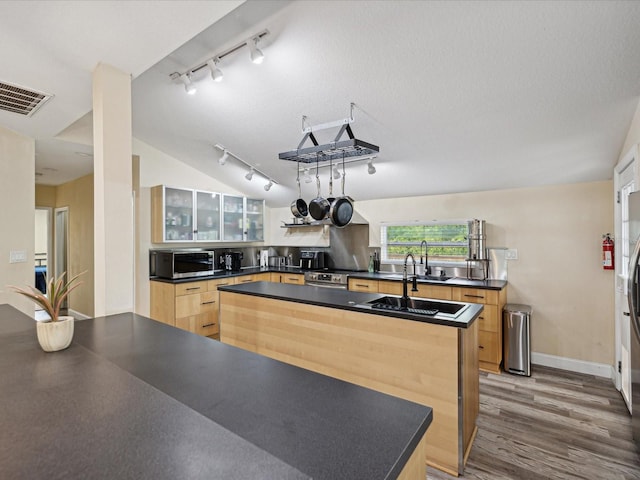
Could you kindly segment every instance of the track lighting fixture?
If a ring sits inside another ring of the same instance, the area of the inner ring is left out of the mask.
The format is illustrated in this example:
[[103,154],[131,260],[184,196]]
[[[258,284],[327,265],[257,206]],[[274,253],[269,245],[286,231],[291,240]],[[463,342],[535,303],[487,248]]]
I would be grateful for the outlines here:
[[340,179],[341,175],[339,171],[338,170],[337,166],[333,168],[333,178],[337,180],[338,179]]
[[220,62],[219,58],[213,58],[215,59],[210,59],[207,61],[207,65],[208,65],[211,72],[211,76],[213,80],[213,81],[218,82],[222,81],[223,77],[223,72],[216,65]]
[[196,93],[196,88],[194,84],[193,84],[191,80],[191,76],[186,73],[179,76],[180,79],[184,85],[186,93],[190,95],[192,95]]
[[376,173],[376,169],[374,165],[372,160],[371,159],[368,163],[368,174],[372,175]]
[[254,37],[246,42],[250,50],[250,57],[252,62],[256,64],[261,64],[264,59],[264,55],[261,50],[257,48],[257,43],[260,37]]
[[223,152],[222,156],[218,159],[218,163],[222,165],[226,164],[229,159],[230,159],[245,166],[249,170],[245,175],[245,179],[248,181],[252,181],[254,174],[257,174],[265,179],[268,183],[264,185],[264,190],[269,191],[274,184],[279,184],[273,178],[231,152],[225,147],[219,144],[215,144],[214,147]]
[[183,73],[175,72],[170,75],[171,79],[175,82],[179,81],[183,83],[187,92],[191,94],[195,93],[195,85],[191,82],[202,77],[197,75],[203,69],[209,69],[212,80],[219,83],[223,78],[223,73],[218,66],[221,61],[226,57],[245,47],[250,50],[250,57],[252,62],[258,64],[262,63],[264,56],[263,52],[257,48],[258,42],[264,37],[270,34],[266,29],[239,43],[211,57],[205,61],[187,70]]
[[221,165],[225,165],[229,157],[229,154],[225,148],[223,151],[223,155],[219,158],[218,163]]

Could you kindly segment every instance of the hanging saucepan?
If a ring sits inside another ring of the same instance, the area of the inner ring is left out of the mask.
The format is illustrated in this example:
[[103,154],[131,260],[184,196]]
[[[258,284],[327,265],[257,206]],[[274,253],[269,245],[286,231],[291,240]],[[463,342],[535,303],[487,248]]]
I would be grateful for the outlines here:
[[301,193],[299,174],[299,161],[298,163],[298,167],[297,182],[299,194],[299,198],[293,202],[292,201],[291,208],[292,214],[297,218],[303,218],[307,216],[309,212],[308,207],[306,201],[302,198]]
[[333,225],[337,227],[345,227],[350,223],[353,216],[353,200],[349,197],[344,195],[345,176],[344,155],[343,152],[342,179],[342,196],[337,198],[331,205],[329,216]]
[[320,196],[320,182],[318,170],[318,157],[317,155],[316,170],[316,177],[318,196],[310,202],[309,207],[309,211],[312,217],[316,220],[324,220],[329,214],[330,209],[330,205],[328,201],[324,198]]

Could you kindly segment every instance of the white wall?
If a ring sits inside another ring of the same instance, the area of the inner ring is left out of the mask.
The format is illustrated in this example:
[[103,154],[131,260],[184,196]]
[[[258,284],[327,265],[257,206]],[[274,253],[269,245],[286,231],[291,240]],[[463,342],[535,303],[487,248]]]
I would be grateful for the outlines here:
[[[355,208],[370,224],[370,246],[380,246],[380,223],[386,221],[441,220],[467,218],[486,219],[487,246],[516,248],[520,259],[508,264],[508,302],[527,304],[533,306],[532,325],[532,350],[538,353],[600,364],[613,365],[614,359],[613,337],[614,333],[614,277],[612,271],[604,271],[601,266],[601,234],[613,231],[613,188],[612,181],[496,191],[365,201],[356,201]],[[272,217],[277,218],[286,214],[286,209],[272,209]]]
[[[0,304],[7,303],[32,316],[34,312],[34,304],[25,298],[7,290],[7,285],[35,285],[34,264],[35,226],[35,146],[34,140],[0,127],[0,203],[3,207],[0,211],[0,223],[2,230],[0,237]],[[10,251],[21,251],[27,252],[27,262],[9,264]]]

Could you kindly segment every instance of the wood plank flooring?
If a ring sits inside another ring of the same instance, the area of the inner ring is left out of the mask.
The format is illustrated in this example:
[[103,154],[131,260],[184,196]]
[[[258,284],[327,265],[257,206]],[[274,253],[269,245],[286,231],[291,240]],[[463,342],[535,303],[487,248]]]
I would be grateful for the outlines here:
[[[534,367],[530,378],[505,374],[499,375],[480,373],[480,414],[478,418],[478,433],[462,478],[487,480],[510,479],[586,479],[591,480],[640,479],[640,457],[631,436],[631,420],[621,396],[610,380],[543,367]],[[428,480],[452,480],[456,478],[429,467],[427,473]]]

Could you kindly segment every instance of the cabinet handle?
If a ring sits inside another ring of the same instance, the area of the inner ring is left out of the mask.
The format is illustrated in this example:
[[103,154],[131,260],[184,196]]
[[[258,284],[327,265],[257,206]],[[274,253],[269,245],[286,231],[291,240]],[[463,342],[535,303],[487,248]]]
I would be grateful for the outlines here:
[[217,287],[229,285],[229,283],[221,283],[217,285]]
[[477,317],[480,319],[478,320],[484,320],[484,317],[482,316]]
[[484,349],[484,346],[480,345],[479,344],[479,349]]
[[465,297],[476,298],[480,298],[484,299],[485,297],[481,295],[464,294]]
[[623,312],[623,316],[630,316],[630,312]]
[[370,286],[366,284],[359,284],[357,283],[355,284],[357,287],[370,288]]
[[189,287],[185,289],[188,291],[197,290],[198,290],[202,287]]
[[203,328],[207,327],[214,326],[217,324],[215,323],[210,323],[208,324],[202,325]]
[[245,280],[241,280],[240,279],[241,283],[246,283],[254,281],[251,279],[243,279]]
[[207,302],[201,302],[201,306],[202,305],[212,304],[216,302],[214,301],[209,301]]
[[297,282],[300,280],[297,278],[289,277],[288,280],[291,281]]

